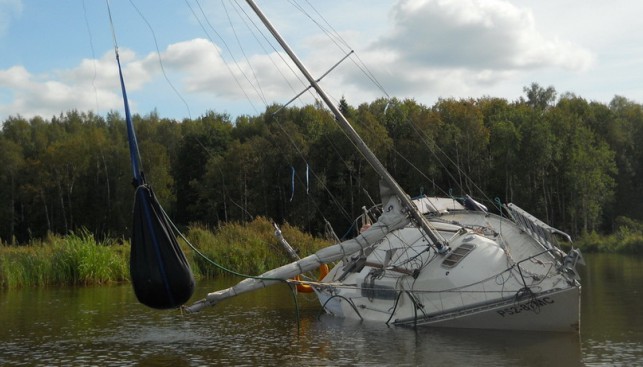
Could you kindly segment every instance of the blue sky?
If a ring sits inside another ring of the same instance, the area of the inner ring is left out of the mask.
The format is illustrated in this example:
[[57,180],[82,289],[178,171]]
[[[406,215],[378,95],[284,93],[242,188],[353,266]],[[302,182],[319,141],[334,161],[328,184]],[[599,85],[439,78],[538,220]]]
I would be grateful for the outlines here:
[[[384,96],[411,98],[430,106],[440,98],[474,98],[492,96],[515,100],[523,95],[522,88],[533,82],[607,104],[616,94],[643,104],[643,49],[641,45],[643,2],[630,1],[564,0],[546,2],[527,0],[354,0],[350,1],[330,0],[257,1],[314,75],[321,75],[352,48],[357,53],[324,78],[323,85],[337,99],[344,96],[352,106]],[[211,110],[234,115],[261,113],[267,104],[286,102],[306,86],[286,68],[281,56],[254,27],[262,28],[243,1],[112,0],[110,4],[132,110],[144,115],[156,110],[162,118],[195,118]],[[0,121],[18,115],[28,118],[39,115],[47,119],[72,109],[104,113],[122,110],[107,6],[104,0],[0,0]],[[361,73],[365,66],[385,89],[375,88]],[[342,36],[331,41],[311,19]],[[314,98],[306,94],[298,104],[310,103]]]

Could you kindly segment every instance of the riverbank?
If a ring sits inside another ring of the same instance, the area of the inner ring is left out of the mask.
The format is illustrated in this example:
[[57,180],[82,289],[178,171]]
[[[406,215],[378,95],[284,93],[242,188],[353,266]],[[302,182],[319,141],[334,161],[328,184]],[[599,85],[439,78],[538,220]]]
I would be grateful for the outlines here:
[[[97,241],[91,233],[85,231],[65,236],[50,235],[47,239],[20,246],[0,245],[0,289],[9,289],[25,287],[41,287],[65,285],[70,286],[82,286],[129,282],[129,263],[130,245],[127,240],[110,240]],[[202,255],[197,254],[183,239],[179,238],[179,242],[191,266],[194,275],[198,278],[213,278],[227,273],[223,268],[245,274],[259,274],[290,261],[285,252],[279,246],[275,239],[272,224],[266,218],[258,218],[252,222],[242,225],[237,223],[225,225],[215,231],[203,226],[192,226],[186,230],[186,237],[190,242]],[[281,228],[285,237],[302,256],[310,254],[327,245],[325,241],[314,237],[286,224]]]
[[636,254],[643,255],[643,233],[639,232],[618,231],[617,233],[609,235],[601,235],[596,233],[592,233],[581,236],[573,245],[585,253],[607,253],[630,254]]
[[[128,241],[111,239],[98,242],[91,233],[86,231],[66,236],[51,235],[47,239],[20,246],[0,245],[0,289],[12,289],[24,287],[79,286],[129,282],[129,263],[130,245]],[[228,275],[226,269],[243,274],[256,275],[289,262],[287,255],[275,239],[272,224],[266,218],[259,218],[247,224],[231,223],[215,230],[202,226],[190,226],[186,232],[186,237],[200,254],[190,247],[185,240],[179,238],[179,242],[191,266],[194,275],[198,278],[211,278]],[[630,227],[622,227],[613,235],[586,234],[572,244],[584,253],[606,253],[643,254],[643,233]],[[329,244],[325,240],[313,237],[292,226],[285,225],[281,228],[285,237],[303,257]]]

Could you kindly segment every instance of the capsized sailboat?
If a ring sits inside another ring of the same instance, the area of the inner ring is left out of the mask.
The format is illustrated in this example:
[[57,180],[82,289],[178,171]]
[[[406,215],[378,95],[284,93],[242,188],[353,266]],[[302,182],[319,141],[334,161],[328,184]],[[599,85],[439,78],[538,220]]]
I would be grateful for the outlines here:
[[573,249],[566,253],[559,248],[558,240],[570,241],[569,235],[549,226],[512,203],[503,206],[503,215],[492,214],[482,205],[469,197],[460,201],[451,198],[425,197],[413,200],[402,189],[360,137],[253,1],[248,3],[336,117],[339,124],[381,178],[381,203],[363,216],[376,217],[377,221],[354,238],[325,248],[314,254],[267,272],[256,278],[246,279],[232,287],[210,293],[203,299],[183,309],[189,312],[196,312],[234,296],[288,280],[326,264],[336,264],[321,281],[308,283],[314,290],[324,310],[334,316],[401,325],[574,332],[579,330],[581,286],[575,268],[583,260],[579,251]]

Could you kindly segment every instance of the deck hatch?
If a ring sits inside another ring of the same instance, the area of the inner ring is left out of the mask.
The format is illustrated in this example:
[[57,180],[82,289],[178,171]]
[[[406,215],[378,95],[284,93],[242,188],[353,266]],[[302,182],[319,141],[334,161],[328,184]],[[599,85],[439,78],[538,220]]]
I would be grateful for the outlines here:
[[452,250],[450,254],[443,260],[442,265],[449,268],[453,268],[465,257],[475,248],[475,245],[470,243],[465,243],[456,248],[457,249]]

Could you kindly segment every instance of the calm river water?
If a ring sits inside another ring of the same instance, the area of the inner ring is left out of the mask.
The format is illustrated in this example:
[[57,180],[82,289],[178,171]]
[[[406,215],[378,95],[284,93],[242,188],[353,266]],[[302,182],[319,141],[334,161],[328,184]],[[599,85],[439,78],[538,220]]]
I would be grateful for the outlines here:
[[[564,334],[401,328],[347,321],[320,314],[320,307],[314,298],[299,296],[300,324],[298,328],[294,302],[286,286],[277,286],[233,299],[196,315],[183,316],[176,311],[155,311],[138,304],[129,286],[86,288],[34,289],[0,292],[0,366],[201,366],[205,365],[244,366],[410,366],[430,365],[443,366],[643,366],[643,309],[640,304],[643,293],[643,258],[612,255],[587,255],[587,266],[582,268],[583,284],[581,334]],[[202,298],[207,292],[231,284],[227,281],[200,282],[194,297]]]

